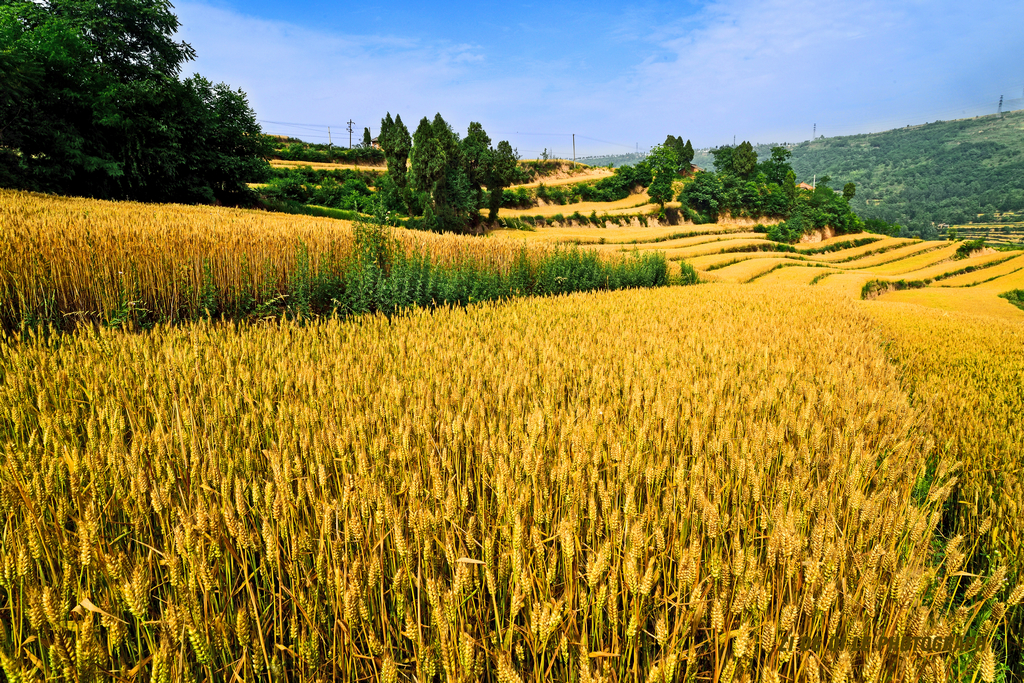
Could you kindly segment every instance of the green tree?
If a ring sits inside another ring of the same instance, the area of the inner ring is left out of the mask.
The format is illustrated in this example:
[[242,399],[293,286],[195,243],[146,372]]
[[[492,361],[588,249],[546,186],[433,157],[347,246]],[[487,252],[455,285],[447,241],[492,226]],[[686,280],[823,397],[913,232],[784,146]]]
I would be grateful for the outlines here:
[[682,169],[688,173],[690,172],[692,163],[695,156],[695,152],[690,140],[688,139],[685,145],[684,150],[680,156],[680,165]]
[[664,206],[667,201],[671,201],[673,194],[672,184],[677,174],[678,158],[675,150],[667,145],[657,145],[648,152],[646,160],[650,166],[653,174],[653,180],[648,188],[648,193],[651,199],[660,205],[660,215],[664,216]]
[[737,146],[733,152],[731,159],[731,171],[737,176],[744,179],[748,179],[756,172],[758,164],[757,159],[757,155],[752,145],[749,141],[744,141]]
[[749,141],[745,141],[735,147],[724,146],[711,151],[716,172],[735,176],[745,180],[750,178],[758,171],[757,154]]
[[507,141],[500,141],[496,150],[492,154],[486,182],[489,193],[489,213],[488,220],[493,223],[497,219],[502,200],[503,190],[514,182],[519,156]]
[[466,136],[461,143],[462,158],[465,174],[473,191],[473,207],[470,212],[470,224],[474,229],[479,225],[480,219],[479,210],[483,201],[483,191],[491,164],[493,151],[490,146],[491,141],[480,123],[471,121]]
[[715,173],[699,171],[694,176],[693,180],[685,185],[679,197],[679,201],[686,207],[699,214],[699,222],[715,222],[721,209],[724,189],[721,179]]
[[791,169],[789,169],[786,174],[785,178],[782,185],[783,190],[788,199],[790,205],[792,206],[796,199],[797,194],[796,181],[796,173]]
[[470,224],[472,216],[478,210],[474,202],[475,194],[466,172],[459,137],[438,113],[432,122],[424,116],[413,135],[413,145],[410,157],[410,171],[412,188],[425,194],[426,202],[423,214],[428,228],[440,232],[465,232]]
[[388,211],[400,211],[413,215],[418,213],[414,195],[408,186],[408,160],[412,147],[412,139],[399,114],[393,120],[389,112],[382,120],[378,140],[384,153],[387,170],[382,186],[378,189]]
[[771,149],[771,156],[759,165],[759,170],[765,174],[767,182],[783,186],[788,172],[792,171],[789,160],[792,155],[791,151],[783,147],[776,146]]
[[856,191],[856,187],[853,182],[849,182],[844,185],[843,193],[843,197],[848,201],[854,198]]
[[66,194],[162,201],[246,203],[254,198],[244,183],[265,179],[270,170],[265,159],[270,150],[243,93],[197,78],[178,81],[181,66],[195,56],[191,46],[173,39],[180,25],[165,0],[4,0],[0,11],[0,155],[0,184]]
[[695,154],[692,145],[689,140],[683,141],[682,137],[677,137],[669,134],[663,144],[663,146],[675,151],[677,162],[677,169],[682,172],[689,173],[693,159]]
[[734,148],[730,146],[724,146],[711,150],[715,172],[720,173],[733,174],[733,169],[732,160]]
[[370,148],[372,145],[372,138],[369,127],[364,127],[364,130],[362,140],[362,146],[365,148]]

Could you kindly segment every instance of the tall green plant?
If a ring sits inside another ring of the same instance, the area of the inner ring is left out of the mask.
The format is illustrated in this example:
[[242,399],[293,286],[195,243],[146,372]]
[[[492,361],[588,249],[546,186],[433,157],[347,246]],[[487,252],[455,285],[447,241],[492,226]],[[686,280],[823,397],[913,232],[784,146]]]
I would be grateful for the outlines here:
[[666,202],[671,201],[673,194],[673,188],[672,184],[677,174],[678,156],[674,149],[665,145],[658,145],[650,150],[647,157],[647,161],[652,170],[653,180],[648,188],[648,193],[651,199],[660,205],[660,216],[664,218],[664,206]]

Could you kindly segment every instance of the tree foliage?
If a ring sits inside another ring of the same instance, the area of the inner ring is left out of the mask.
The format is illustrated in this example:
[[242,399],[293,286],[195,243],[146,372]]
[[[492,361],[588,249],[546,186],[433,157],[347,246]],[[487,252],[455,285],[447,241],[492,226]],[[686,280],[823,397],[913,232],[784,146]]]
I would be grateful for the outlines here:
[[749,179],[757,169],[758,161],[757,155],[754,151],[753,147],[749,141],[744,141],[737,146],[732,155],[731,161],[733,173],[743,179]]
[[3,0],[0,11],[0,185],[67,194],[160,201],[240,203],[252,200],[245,183],[264,179],[269,168],[264,159],[269,149],[243,92],[196,77],[179,81],[180,68],[196,54],[189,44],[173,40],[180,24],[163,0],[46,0]]
[[770,156],[759,164],[753,147],[748,141],[734,147],[723,147],[712,151],[716,172],[701,171],[685,186],[679,197],[688,216],[696,222],[714,222],[725,212],[734,217],[758,218],[763,217],[784,219],[769,231],[769,239],[791,243],[807,232],[828,227],[840,234],[859,231],[865,226],[850,208],[848,197],[833,191],[827,184],[830,179],[825,177],[825,183],[814,191],[797,190],[796,175],[789,163],[790,151],[782,147],[773,147]]
[[925,125],[882,132],[816,140],[794,146],[792,164],[799,177],[809,181],[814,174],[828,174],[856,184],[856,194],[850,201],[857,213],[865,217],[904,226],[906,235],[937,237],[937,224],[956,224],[1018,220],[996,217],[1000,212],[1024,213],[1024,137],[1020,134],[1024,121],[1024,110],[993,116],[930,123]]
[[722,207],[724,189],[722,181],[717,174],[705,171],[698,171],[691,182],[685,185],[680,195],[679,200],[685,207],[697,213],[695,222],[700,223],[715,222]]
[[673,199],[673,188],[672,184],[677,174],[678,164],[678,157],[675,149],[666,145],[658,145],[650,150],[647,157],[647,162],[652,169],[653,179],[648,188],[648,193],[652,201],[657,202],[664,213],[664,204]]
[[682,138],[671,135],[668,135],[663,146],[675,151],[677,163],[677,170],[682,172],[689,173],[695,152],[689,139],[684,143]]
[[502,189],[512,183],[516,176],[518,156],[507,141],[501,141],[496,149],[491,146],[491,140],[480,123],[472,122],[463,140],[459,136],[438,113],[432,121],[424,117],[413,134],[409,163],[409,187],[413,200],[410,207],[410,214],[421,215],[428,229],[444,232],[477,232],[482,222],[480,211],[486,203],[490,209],[489,220],[496,220],[503,196]]
[[746,141],[735,147],[724,146],[712,151],[716,171],[734,175],[745,180],[750,178],[758,169],[758,157],[750,142]]
[[379,189],[379,194],[385,210],[412,214],[416,203],[413,194],[409,188],[407,179],[409,154],[412,148],[412,139],[399,114],[393,120],[389,111],[382,120],[378,139],[384,154],[387,167],[387,174]]
[[493,223],[497,219],[499,210],[502,202],[504,189],[514,182],[516,175],[519,156],[507,141],[501,141],[491,155],[490,164],[487,170],[486,184],[489,192],[489,211],[488,220]]

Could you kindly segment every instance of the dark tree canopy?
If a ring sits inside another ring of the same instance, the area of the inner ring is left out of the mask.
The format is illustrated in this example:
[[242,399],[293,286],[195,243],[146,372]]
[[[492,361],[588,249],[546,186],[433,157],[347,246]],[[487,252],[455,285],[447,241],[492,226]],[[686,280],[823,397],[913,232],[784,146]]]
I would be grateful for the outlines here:
[[711,151],[714,161],[715,172],[733,175],[743,179],[749,179],[756,173],[758,166],[756,153],[750,143],[746,141],[734,147],[724,146]]
[[673,188],[672,183],[677,174],[678,164],[678,158],[675,149],[667,145],[658,145],[650,150],[647,156],[647,161],[651,168],[653,175],[653,180],[648,189],[648,193],[652,201],[657,202],[663,213],[665,203],[672,200],[673,194]]
[[[783,147],[773,147],[769,158],[759,164],[753,146],[746,142],[734,147],[723,147],[712,151],[716,172],[699,172],[684,187],[679,197],[684,213],[695,222],[713,222],[726,213],[734,217],[759,218],[763,217],[784,219],[782,223],[772,226],[768,231],[769,239],[788,242],[796,241],[805,232],[828,227],[840,234],[860,231],[865,225],[850,208],[847,197],[836,193],[823,183],[815,192],[797,190],[795,173],[789,163],[790,151]],[[826,176],[822,182],[831,180]]]
[[776,146],[771,149],[771,157],[760,164],[760,172],[764,173],[768,182],[775,183],[781,186],[785,181],[787,173],[792,171],[789,161],[791,155],[791,151],[783,147]]
[[676,156],[678,170],[689,173],[695,153],[692,145],[689,140],[684,143],[682,138],[671,135],[668,135],[663,146],[672,150]]
[[[474,232],[479,230],[485,190],[489,193],[490,220],[494,220],[500,207],[503,189],[513,182],[519,157],[506,141],[499,142],[497,149],[491,148],[491,140],[480,123],[472,122],[463,140],[438,113],[433,120],[423,117],[411,139],[411,152],[406,142],[397,145],[408,154],[409,166],[407,183],[409,215],[423,215],[425,226],[434,231]],[[382,123],[382,143],[387,130],[390,137],[399,127],[400,119],[390,122],[390,114]],[[388,152],[389,176],[392,166],[392,152]],[[389,136],[388,145],[394,144]]]
[[724,189],[721,178],[717,174],[703,171],[698,171],[692,180],[684,188],[678,199],[688,208],[699,213],[701,222],[715,222],[722,207]]
[[733,152],[731,160],[731,169],[734,174],[744,179],[748,179],[755,173],[758,164],[757,155],[749,141],[744,141],[737,146]]
[[378,139],[385,156],[389,175],[398,187],[404,188],[406,184],[407,163],[412,146],[412,139],[406,127],[399,116],[393,120],[389,112],[383,120],[382,118],[380,133]]
[[424,219],[430,229],[441,232],[464,232],[471,223],[473,215],[477,212],[476,197],[466,170],[462,147],[458,136],[447,122],[438,113],[432,122],[424,116],[413,136],[413,147],[410,158],[411,164],[410,172],[413,188],[429,197],[424,208]]
[[504,189],[513,183],[516,173],[519,156],[507,141],[501,141],[491,156],[491,163],[487,171],[486,184],[490,194],[489,203],[489,213],[488,220],[492,222],[496,220],[501,204]]
[[37,3],[27,0],[5,0],[5,4],[16,6],[35,5],[38,11],[30,13],[29,28],[36,28],[47,23],[56,22],[75,29],[100,64],[119,81],[147,80],[156,75],[177,78],[183,65],[195,58],[195,50],[185,42],[174,42],[173,37],[180,27],[178,19],[172,12],[171,4],[165,0],[47,0]]
[[198,76],[180,82],[181,66],[195,56],[190,45],[172,40],[179,26],[169,3],[159,0],[0,0],[0,185],[66,194],[159,201],[244,203],[253,198],[245,183],[264,180],[269,168],[264,158],[270,151],[244,94],[223,84],[215,86]]
[[481,124],[477,122],[471,122],[468,129],[466,138],[462,140],[462,155],[466,175],[472,189],[474,200],[474,208],[471,212],[471,224],[475,227],[480,221],[479,211],[483,198],[483,190],[492,161],[491,140],[484,130]]

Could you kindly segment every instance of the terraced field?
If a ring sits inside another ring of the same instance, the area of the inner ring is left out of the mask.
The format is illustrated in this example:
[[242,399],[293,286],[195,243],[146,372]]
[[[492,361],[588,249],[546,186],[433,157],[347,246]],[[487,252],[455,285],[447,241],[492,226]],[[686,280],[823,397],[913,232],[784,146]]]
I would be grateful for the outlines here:
[[983,239],[990,244],[1024,244],[1024,222],[1020,221],[1020,217],[1007,214],[1002,217],[1002,222],[992,225],[980,225],[976,224],[952,226],[950,230],[954,230],[959,238],[969,240]]
[[614,202],[581,202],[563,205],[555,204],[550,204],[522,209],[516,209],[502,208],[500,216],[505,217],[540,216],[551,217],[562,215],[569,215],[575,212],[586,215],[596,210],[600,214],[618,215],[615,213],[621,211],[633,214],[649,208],[649,198],[645,192],[627,197]]
[[355,164],[301,161],[296,161],[276,159],[271,159],[270,166],[277,168],[292,168],[309,167],[315,170],[365,170],[369,169],[378,170],[382,172],[386,171],[386,165],[364,164]]
[[836,236],[821,241],[789,245],[771,242],[763,233],[752,232],[743,225],[730,224],[645,227],[636,224],[609,228],[586,226],[539,228],[532,232],[498,231],[531,242],[593,244],[603,252],[662,250],[671,262],[687,262],[695,268],[703,281],[773,286],[797,284],[813,287],[832,296],[840,295],[860,299],[866,284],[878,280],[872,295],[882,300],[909,303],[951,311],[965,311],[1016,319],[1024,316],[1024,312],[998,296],[1003,292],[1024,287],[1024,252],[979,250],[964,258],[956,258],[961,243],[894,238],[868,233]]
[[[851,235],[798,245],[775,243],[743,224],[664,226],[637,218],[624,227],[546,227],[481,237],[388,231],[328,219],[206,207],[128,204],[11,193],[0,205],[0,312],[41,312],[0,337],[0,667],[8,681],[480,681],[488,683],[691,681],[984,681],[1020,681],[1024,547],[1020,454],[1024,449],[1024,313],[997,295],[1024,286],[1024,253],[983,251],[956,260],[960,244]],[[420,248],[436,256],[430,292],[453,290],[445,271],[467,279],[470,263],[488,267],[490,282],[563,281],[593,264],[648,260],[693,265],[706,283],[684,287],[620,279],[628,289],[527,297],[478,298],[416,299],[416,308],[307,308],[317,286],[357,303],[388,290],[368,286],[389,266],[388,287],[424,272]],[[148,328],[108,321],[58,333],[54,311],[81,313],[90,303],[102,311],[145,305],[168,313]],[[291,318],[270,305],[282,297],[294,299]]]

